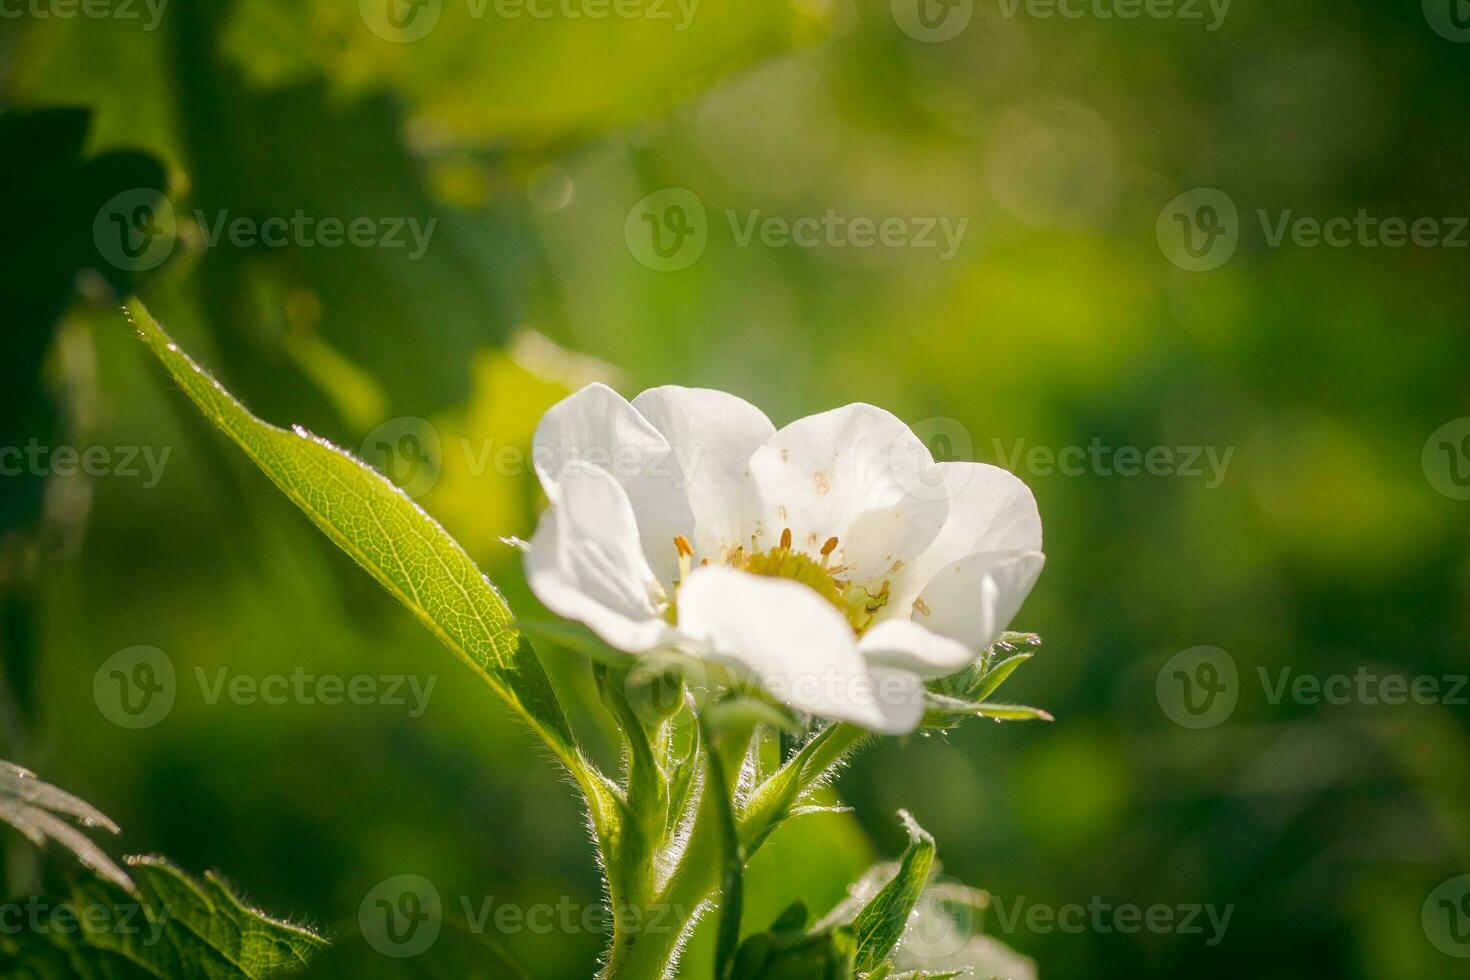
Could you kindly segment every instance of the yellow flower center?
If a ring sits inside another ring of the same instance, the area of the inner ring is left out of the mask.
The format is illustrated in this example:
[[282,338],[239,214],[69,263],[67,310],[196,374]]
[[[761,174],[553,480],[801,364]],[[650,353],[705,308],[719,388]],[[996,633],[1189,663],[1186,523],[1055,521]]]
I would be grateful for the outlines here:
[[[791,530],[784,529],[779,545],[760,552],[746,552],[744,548],[736,548],[725,556],[725,562],[735,568],[756,575],[799,582],[811,589],[841,612],[859,636],[868,628],[888,600],[889,582],[884,580],[876,592],[838,576],[843,567],[829,565],[830,556],[837,546],[837,538],[830,538],[816,558],[791,548]],[[688,578],[693,551],[688,540],[681,535],[674,539],[680,558],[680,582]],[[675,604],[671,602],[666,614],[671,623],[676,619]]]

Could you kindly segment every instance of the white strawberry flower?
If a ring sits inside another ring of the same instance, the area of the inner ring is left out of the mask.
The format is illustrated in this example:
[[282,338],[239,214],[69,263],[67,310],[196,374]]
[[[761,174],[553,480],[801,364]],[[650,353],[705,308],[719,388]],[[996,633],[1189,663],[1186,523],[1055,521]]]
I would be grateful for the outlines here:
[[541,517],[526,559],[529,587],[552,612],[587,625],[612,647],[637,655],[673,646],[740,672],[795,709],[889,734],[911,732],[923,717],[923,682],[966,668],[1009,625],[1043,566],[1041,522],[1034,498],[1022,481],[1001,468],[973,462],[938,462],[905,424],[885,410],[858,403],[797,420],[778,431],[760,410],[728,392],[670,386],[649,389],[629,402],[606,386],[594,383],[550,408],[534,433],[533,462],[551,505]]

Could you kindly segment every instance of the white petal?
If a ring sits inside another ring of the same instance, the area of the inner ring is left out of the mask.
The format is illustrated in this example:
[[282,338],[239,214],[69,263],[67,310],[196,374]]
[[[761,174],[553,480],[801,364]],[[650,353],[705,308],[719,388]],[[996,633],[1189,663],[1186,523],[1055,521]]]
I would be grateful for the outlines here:
[[751,456],[749,488],[760,517],[761,545],[774,545],[784,527],[792,529],[795,547],[813,553],[831,536],[839,539],[837,558],[853,580],[865,583],[885,577],[895,560],[916,557],[936,536],[949,510],[943,495],[921,493],[926,480],[932,486],[934,465],[931,454],[904,423],[889,413],[869,405],[855,404],[795,421],[778,432]]
[[594,383],[549,408],[538,425],[533,441],[533,463],[549,498],[557,504],[564,471],[573,462],[593,463],[612,475],[625,491],[636,519],[637,531],[646,559],[661,582],[672,585],[677,567],[677,555],[673,541],[675,534],[688,534],[694,522],[687,495],[681,484],[669,441],[623,397],[604,385]]
[[674,468],[686,493],[693,518],[692,529],[686,531],[694,547],[696,564],[700,558],[719,559],[723,549],[744,543],[741,510],[741,483],[752,453],[775,434],[775,428],[763,412],[737,396],[716,390],[665,386],[646,390],[634,398],[631,405],[665,437],[672,448]]
[[966,643],[935,633],[912,619],[890,619],[873,625],[860,639],[859,648],[869,663],[903,669],[927,678],[943,677],[962,669],[977,658],[977,651]]
[[712,658],[742,669],[772,695],[803,712],[854,723],[885,734],[911,732],[923,714],[921,683],[915,675],[882,667],[870,668],[858,651],[851,626],[835,608],[809,588],[789,580],[755,576],[723,566],[697,568],[678,593],[678,620],[681,633],[706,645]]
[[937,536],[920,555],[909,561],[892,578],[887,616],[909,617],[911,604],[936,573],[964,557],[983,552],[1038,551],[1042,550],[1042,525],[1034,496],[1023,482],[1007,470],[987,464],[971,462],[946,462],[937,464],[944,494],[949,500],[949,512]]
[[914,620],[933,632],[949,637],[978,650],[991,644],[1009,625],[1035,583],[1044,563],[1044,555],[1036,551],[974,553],[938,571],[924,588],[914,614]]
[[558,503],[542,515],[526,558],[527,582],[538,599],[554,613],[587,625],[612,647],[637,654],[673,641],[677,632],[660,618],[650,593],[658,587],[642,552],[631,506],[620,484],[605,470],[574,460],[561,469],[558,486]]

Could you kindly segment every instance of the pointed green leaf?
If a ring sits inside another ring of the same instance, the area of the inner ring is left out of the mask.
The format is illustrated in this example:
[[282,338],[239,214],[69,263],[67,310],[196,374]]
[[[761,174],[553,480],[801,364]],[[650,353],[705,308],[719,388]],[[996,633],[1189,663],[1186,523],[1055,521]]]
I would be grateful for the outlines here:
[[1053,716],[1045,710],[1031,706],[996,703],[977,703],[930,692],[926,696],[926,711],[921,727],[945,729],[952,728],[964,719],[973,717],[986,718],[998,721],[1054,720]]
[[901,860],[896,874],[858,914],[852,925],[857,938],[856,966],[860,975],[876,971],[887,962],[903,937],[910,916],[929,879],[935,855],[934,839],[905,811],[899,813],[910,835],[910,843]]
[[74,911],[76,927],[13,932],[0,936],[0,948],[16,972],[4,975],[110,980],[187,977],[202,980],[238,980],[260,978],[301,969],[328,943],[313,931],[271,917],[244,903],[219,877],[209,874],[201,881],[193,879],[158,857],[128,859],[137,890],[136,897],[99,878],[77,884],[66,900],[43,903],[55,914],[68,905]]
[[515,628],[505,600],[448,532],[387,479],[350,454],[300,428],[288,431],[264,422],[251,413],[170,339],[139,300],[129,301],[127,311],[141,337],[201,412],[227,435],[331,539],[412,612],[422,624],[483,678],[546,742],[580,782],[601,829],[614,808],[605,780],[593,773],[575,745],[568,722],[528,639]]
[[1013,655],[995,664],[981,678],[971,697],[975,701],[983,701],[990,697],[1020,665],[1032,658],[1034,654],[1027,652]]

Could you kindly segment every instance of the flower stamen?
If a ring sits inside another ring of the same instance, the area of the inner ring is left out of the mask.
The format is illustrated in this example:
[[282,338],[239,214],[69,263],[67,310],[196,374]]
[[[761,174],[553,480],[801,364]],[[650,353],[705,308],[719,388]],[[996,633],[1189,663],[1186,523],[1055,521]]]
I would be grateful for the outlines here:
[[783,550],[790,550],[792,542],[792,533],[790,527],[783,529],[781,534],[779,547]]
[[683,534],[675,535],[673,540],[678,556],[680,582],[687,580],[690,574],[692,557],[694,552],[691,543]]

